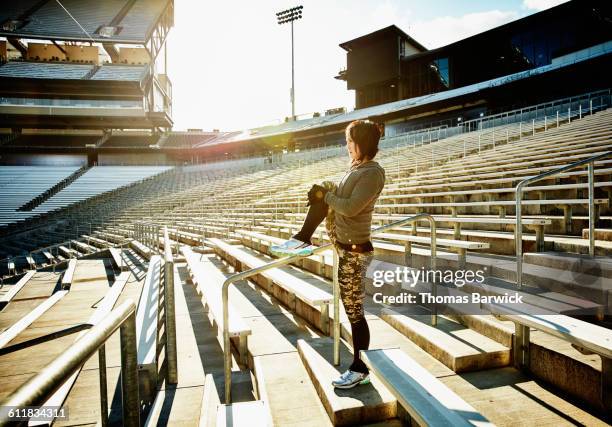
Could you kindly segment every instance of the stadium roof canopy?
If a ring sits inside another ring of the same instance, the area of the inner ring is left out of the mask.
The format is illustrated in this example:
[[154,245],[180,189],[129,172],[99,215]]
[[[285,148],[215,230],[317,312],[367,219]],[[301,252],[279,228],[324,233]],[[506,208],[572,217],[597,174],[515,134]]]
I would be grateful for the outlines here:
[[61,4],[55,0],[4,0],[0,9],[0,35],[9,38],[19,38],[127,44],[145,44],[150,38],[168,8],[172,6],[172,0],[61,0]]
[[269,126],[229,133],[195,147],[208,147],[218,144],[235,143],[243,141],[252,141],[292,133],[300,133],[318,129],[331,128],[336,125],[343,126],[354,120],[383,118],[398,114],[409,114],[410,110],[448,100],[485,91],[517,82],[523,81],[567,68],[571,66],[606,56],[612,55],[612,41],[595,46],[557,58],[551,64],[474,84],[458,88],[380,105],[359,109],[343,114],[336,114],[302,120],[288,122],[274,126]]

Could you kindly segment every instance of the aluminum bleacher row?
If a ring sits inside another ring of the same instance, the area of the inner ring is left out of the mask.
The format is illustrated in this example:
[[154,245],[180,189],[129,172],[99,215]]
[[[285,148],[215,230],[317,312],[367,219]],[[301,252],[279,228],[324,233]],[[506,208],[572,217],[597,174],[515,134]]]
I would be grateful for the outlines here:
[[9,142],[2,144],[5,147],[31,147],[36,148],[59,147],[83,147],[88,144],[94,144],[102,137],[101,133],[98,135],[89,135],[85,134],[81,135],[57,134],[56,135],[50,134],[21,134],[17,136]]
[[37,62],[25,61],[10,61],[0,66],[0,77],[9,78],[43,79],[64,80],[80,80],[84,79],[91,80],[104,80],[133,81],[138,82],[143,80],[146,76],[148,72],[148,68],[143,65],[123,65],[107,64],[100,66],[81,64]]
[[79,167],[56,167],[0,166],[0,171],[2,190],[0,198],[7,203],[2,205],[1,220],[1,225],[6,225],[58,210],[110,191],[116,190],[125,186],[134,184],[172,169],[167,166],[136,166],[132,167],[100,166],[93,167],[80,176],[69,185],[40,204],[30,211],[18,211],[19,208],[76,172]]
[[32,216],[27,212],[17,212],[18,209],[36,197],[76,172],[79,168],[75,166],[67,167],[23,166],[0,166],[0,226],[7,224],[20,219]]
[[[34,38],[42,36],[70,40],[90,40],[83,32],[81,26],[98,41],[119,43],[124,42],[128,43],[143,42],[147,39],[160,16],[169,3],[169,0],[137,0],[132,3],[127,11],[123,9],[127,3],[122,0],[110,0],[102,3],[96,2],[96,7],[92,7],[92,3],[78,0],[64,0],[62,4],[82,26],[77,25],[74,20],[70,18],[60,4],[54,1],[45,2],[39,7],[34,7],[41,2],[36,0],[21,0],[10,5],[4,5],[0,13],[0,21],[15,20],[23,19],[14,30],[7,29],[1,32],[5,36],[18,35],[26,38],[30,36]],[[121,30],[108,37],[98,36],[97,31],[102,26],[107,26],[117,18]],[[26,16],[26,12],[35,10]]]
[[[610,157],[594,164],[596,217],[595,258],[579,256],[588,252],[587,172],[581,168],[550,177],[526,189],[523,210],[524,286],[520,291],[530,312],[496,311],[489,305],[474,304],[469,311],[440,311],[437,326],[430,325],[431,305],[381,305],[374,302],[373,271],[369,271],[365,302],[372,343],[363,358],[372,370],[372,384],[344,393],[332,390],[329,382],[351,362],[351,328],[341,307],[337,317],[332,306],[333,257],[329,249],[234,283],[229,288],[229,343],[217,338],[225,325],[222,310],[222,285],[231,274],[269,263],[269,246],[291,236],[305,214],[305,193],[313,183],[339,179],[347,168],[346,152],[341,148],[333,158],[326,149],[318,159],[294,161],[258,168],[248,163],[228,162],[216,170],[210,165],[177,168],[164,175],[124,190],[127,199],[140,193],[143,198],[122,205],[111,198],[101,201],[112,213],[109,220],[78,240],[102,249],[114,245],[127,262],[159,266],[157,254],[171,252],[177,256],[172,265],[176,301],[179,367],[177,388],[161,385],[149,409],[142,413],[148,426],[163,422],[208,425],[247,419],[249,425],[288,425],[301,422],[310,425],[358,425],[387,422],[427,425],[514,425],[528,414],[529,422],[552,425],[604,423],[611,410],[612,335],[609,328],[609,302],[612,289],[610,191],[612,186]],[[571,116],[555,121],[507,124],[437,140],[421,132],[395,145],[386,140],[377,158],[387,173],[387,184],[374,212],[374,227],[421,212],[432,213],[437,224],[438,269],[487,268],[487,296],[514,290],[514,187],[522,179],[612,150],[612,109],[577,118]],[[430,266],[429,228],[402,226],[374,236],[376,268],[394,269],[400,265],[413,269]],[[97,382],[85,399],[86,379],[84,375],[65,401],[79,408],[78,423],[96,423],[97,411],[81,412],[78,401],[96,407]],[[232,404],[225,403],[223,350],[231,351]],[[340,367],[333,364],[332,340],[335,319],[341,323]],[[472,282],[459,286],[438,286],[439,291],[464,296],[477,286]],[[413,287],[399,282],[399,291],[414,294],[431,290],[430,283],[420,282]],[[94,203],[78,216],[83,219],[103,208]],[[314,235],[317,245],[327,242],[322,229]],[[591,293],[573,292],[584,287]]]

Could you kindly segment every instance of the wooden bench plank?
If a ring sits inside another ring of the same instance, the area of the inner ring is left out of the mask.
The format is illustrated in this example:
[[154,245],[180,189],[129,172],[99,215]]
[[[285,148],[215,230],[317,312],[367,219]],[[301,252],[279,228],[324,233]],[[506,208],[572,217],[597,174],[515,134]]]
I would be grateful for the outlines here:
[[68,294],[68,290],[62,290],[57,292],[45,300],[29,313],[2,333],[0,336],[0,348],[4,347],[40,317],[55,304]]
[[123,262],[121,250],[119,248],[115,248],[111,247],[109,249],[113,262],[117,268],[121,271],[126,271],[128,268],[127,263]]
[[[215,268],[208,262],[199,261],[198,257],[188,246],[182,246],[181,251],[185,258],[192,276],[192,279],[199,293],[203,294],[206,300],[210,312],[221,329],[223,328],[223,315],[221,285],[225,281],[225,277]],[[230,336],[239,336],[250,335],[251,331],[237,311],[230,303],[229,308],[229,328]]]
[[35,270],[30,270],[15,284],[10,287],[9,291],[5,294],[0,296],[0,308],[11,301],[16,294],[23,288],[36,272]]
[[147,272],[141,294],[136,315],[136,330],[138,350],[137,357],[139,366],[148,366],[155,365],[156,361],[158,314],[158,304],[161,275],[162,260],[160,255],[154,255],[149,262]]
[[67,268],[64,273],[61,280],[61,285],[63,289],[71,288],[70,287],[72,283],[73,279],[73,278],[77,264],[77,260],[75,259],[69,259]]

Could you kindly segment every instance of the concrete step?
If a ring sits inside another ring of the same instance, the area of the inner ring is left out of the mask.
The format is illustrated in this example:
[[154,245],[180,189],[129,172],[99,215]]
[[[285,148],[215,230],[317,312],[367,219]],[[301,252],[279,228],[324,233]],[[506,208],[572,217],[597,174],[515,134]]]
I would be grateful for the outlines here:
[[607,257],[599,257],[591,258],[587,256],[572,254],[553,252],[538,252],[536,253],[524,253],[523,258],[524,263],[568,271],[572,271],[598,277],[612,278],[612,260]]
[[[532,369],[534,376],[554,385],[565,392],[588,404],[596,401],[593,394],[593,390],[599,390],[601,378],[601,361],[598,356],[586,355],[581,353],[567,342],[538,331],[532,331],[530,346]],[[446,316],[438,316],[438,321],[443,324],[442,319],[452,319],[462,322],[471,329],[503,345],[507,348],[511,348],[515,328],[512,322],[503,321],[493,318],[488,311],[479,308],[478,304],[467,306],[466,304],[445,306],[438,304],[438,310]],[[420,283],[413,288],[408,286],[402,286],[402,292],[416,294],[429,291],[428,285]],[[461,289],[449,288],[438,286],[438,295],[464,293],[465,286]],[[346,321],[342,329],[343,336],[350,337],[350,327]],[[385,341],[383,347],[397,345],[397,339]],[[395,264],[385,264],[383,268],[394,270]],[[379,325],[380,321],[373,322],[369,319],[370,325]],[[426,316],[424,322],[428,322],[430,317]],[[463,308],[465,312],[459,312],[458,308]],[[405,304],[412,309],[413,305]],[[393,310],[398,310],[396,305]],[[416,346],[419,342],[413,342]],[[563,375],[558,374],[563,371]]]
[[[559,252],[564,252],[585,255],[589,253],[589,239],[577,238],[566,236],[552,236],[552,237],[545,237],[546,247],[550,248],[549,242],[552,242],[552,250]],[[595,255],[608,257],[612,256],[612,241],[600,240],[595,240]]]
[[464,372],[501,367],[509,365],[511,358],[511,352],[509,348],[452,320],[440,317],[436,327],[430,325],[430,316],[409,316],[390,309],[383,309],[379,317],[385,321],[422,348],[435,357],[455,372]]
[[[399,348],[471,405],[492,422],[499,426],[516,426],[516,419],[524,419],[526,413],[530,413],[530,425],[540,424],[547,425],[565,425],[568,421],[563,415],[571,412],[574,421],[580,419],[588,425],[601,423],[601,421],[583,409],[579,409],[575,402],[563,398],[561,392],[552,390],[511,367],[507,367],[457,374],[382,320],[367,320],[371,333],[370,349]],[[350,343],[351,335],[349,322],[343,322],[341,329],[342,337]],[[541,363],[545,364],[552,358],[541,352],[537,357],[544,357]],[[573,376],[575,372],[568,368],[566,376]],[[526,394],[523,390],[530,390]],[[594,387],[594,391],[600,390]]]
[[[259,286],[252,282],[240,281],[230,287],[230,302],[242,316],[244,320],[250,327],[252,331],[247,344],[248,365],[254,374],[258,399],[266,402],[270,409],[273,425],[312,425],[323,426],[331,424],[323,406],[297,352],[297,340],[301,338],[311,338],[318,335],[309,327],[306,321],[289,312],[273,297],[264,292]],[[230,275],[219,260],[213,260],[225,277]]]
[[[604,306],[610,303],[610,294],[612,290],[612,279],[605,277],[559,268],[523,263],[523,284],[541,289],[588,300]],[[516,282],[516,261],[509,259],[502,259],[478,256],[473,256],[468,259],[472,269],[477,268],[487,271],[487,276],[511,282]]]
[[305,367],[334,426],[355,425],[388,420],[397,416],[397,401],[381,383],[375,375],[370,376],[371,384],[348,390],[335,389],[330,383],[348,368],[353,357],[345,346],[341,345],[341,359],[344,363],[338,368],[332,366],[333,356],[333,340],[328,337],[310,341],[298,340],[298,350]]
[[[612,241],[612,229],[600,228],[599,229],[595,229],[594,232],[595,240],[610,241]],[[582,238],[585,239],[589,239],[589,229],[583,229],[582,232]]]

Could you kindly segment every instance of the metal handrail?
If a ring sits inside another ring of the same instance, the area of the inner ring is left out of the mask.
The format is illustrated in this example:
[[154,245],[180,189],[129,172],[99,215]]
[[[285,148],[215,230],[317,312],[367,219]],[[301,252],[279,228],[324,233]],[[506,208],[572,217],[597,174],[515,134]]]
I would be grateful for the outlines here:
[[[234,274],[226,279],[222,286],[223,324],[224,377],[225,383],[225,400],[227,404],[231,403],[231,370],[232,366],[229,327],[229,285],[237,281],[242,280],[271,269],[283,266],[303,257],[299,255],[295,255],[282,258],[252,269]],[[431,262],[430,266],[431,270],[436,270],[436,227],[434,217],[425,213],[421,213],[401,220],[399,220],[372,230],[371,234],[373,235],[420,220],[427,220],[430,226],[431,250]],[[333,269],[334,273],[333,288],[334,316],[334,365],[340,365],[340,337],[339,304],[339,290],[337,272],[338,259],[336,251],[333,251],[334,257],[334,264]],[[334,245],[330,243],[313,249],[312,255],[328,250]],[[437,321],[437,310],[434,304],[431,322],[435,327]],[[435,298],[437,292],[437,286],[434,279],[433,293]]]
[[548,101],[534,105],[523,107],[488,115],[483,117],[467,120],[462,124],[464,125],[472,123],[484,122],[507,116],[520,114],[539,109],[545,109],[548,107],[553,107],[570,103],[577,102],[584,100],[588,100],[599,97],[611,96],[610,89],[606,89],[585,93],[580,95],[556,99],[551,101]]
[[[113,335],[116,330],[120,328],[121,377],[123,418],[122,425],[138,427],[140,423],[140,412],[136,334],[135,307],[133,301],[128,300],[112,311],[87,332],[70,347],[34,376],[21,386],[0,404],[1,408],[11,407],[20,408],[31,406],[42,406],[97,350],[100,356],[101,408],[102,426],[107,424],[108,415],[106,382],[105,357],[105,343]],[[10,425],[14,420],[9,419],[7,411],[1,411],[0,416],[0,426]]]
[[178,381],[177,356],[176,331],[175,303],[174,288],[174,261],[167,226],[164,226],[163,230],[164,242],[164,256],[165,260],[164,265],[164,302],[166,343],[167,369],[167,376],[169,384],[176,384]]
[[515,236],[515,250],[517,270],[516,277],[517,287],[522,288],[522,228],[521,207],[523,187],[540,180],[588,164],[588,189],[589,211],[589,256],[594,257],[594,228],[595,216],[594,193],[594,162],[608,157],[612,157],[612,150],[604,153],[584,159],[556,169],[545,172],[535,176],[524,179],[517,184],[515,191],[516,213]]

